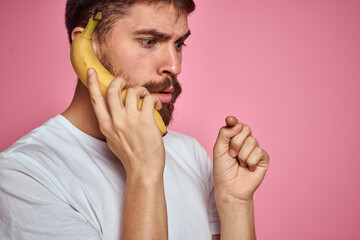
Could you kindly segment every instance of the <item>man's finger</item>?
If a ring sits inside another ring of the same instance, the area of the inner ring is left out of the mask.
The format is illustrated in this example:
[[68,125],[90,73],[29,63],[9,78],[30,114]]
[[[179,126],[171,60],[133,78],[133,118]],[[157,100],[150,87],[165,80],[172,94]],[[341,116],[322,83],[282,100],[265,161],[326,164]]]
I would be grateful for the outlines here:
[[224,150],[224,149],[228,150],[231,139],[239,133],[240,133],[243,127],[243,124],[238,122],[238,120],[234,117],[229,116],[231,117],[227,117],[225,121],[227,126],[222,127],[219,132],[214,148],[214,153],[219,150],[220,151]]
[[142,109],[143,111],[147,111],[152,112],[154,108],[158,110],[160,110],[162,108],[162,104],[158,96],[149,94],[151,95],[146,95],[143,102]]
[[132,88],[129,88],[127,91],[125,98],[125,106],[126,110],[131,110],[138,109],[138,103],[140,98],[144,98],[146,95],[150,95],[149,91],[146,88],[142,87],[136,87]]
[[262,149],[259,147],[255,147],[249,156],[247,160],[247,164],[248,164],[250,170],[252,171],[256,170],[256,167],[260,160],[263,156]]
[[107,90],[107,97],[109,109],[112,117],[119,116],[124,107],[122,103],[122,96],[121,92],[122,90],[125,86],[125,80],[121,78],[115,78],[110,84]]
[[258,145],[258,141],[254,138],[250,136],[248,137],[247,137],[243,145],[238,154],[238,159],[242,167],[246,167],[248,166],[247,162],[248,158],[251,153]]
[[227,116],[225,120],[227,128],[228,127],[232,127],[239,123],[238,119],[236,117],[232,116]]
[[108,123],[110,119],[110,115],[109,114],[107,105],[104,98],[103,97],[98,83],[98,79],[97,74],[95,70],[89,67],[88,72],[88,88],[91,101],[94,111],[99,123]]
[[254,171],[259,167],[265,171],[266,171],[269,165],[269,155],[262,149],[259,146],[255,148],[254,149],[248,158],[247,162],[250,170]]
[[243,127],[240,133],[235,136],[231,139],[229,153],[232,157],[236,157],[238,154],[241,148],[244,144],[247,137],[251,136],[251,130],[249,126],[245,124],[243,124]]

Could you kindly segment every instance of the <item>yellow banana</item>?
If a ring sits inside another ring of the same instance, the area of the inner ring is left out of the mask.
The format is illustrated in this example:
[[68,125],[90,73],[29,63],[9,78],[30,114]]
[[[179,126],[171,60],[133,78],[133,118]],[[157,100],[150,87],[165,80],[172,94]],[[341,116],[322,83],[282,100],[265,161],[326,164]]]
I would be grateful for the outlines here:
[[[84,85],[87,86],[87,72],[89,68],[94,68],[97,73],[99,81],[100,89],[105,99],[106,99],[106,92],[107,88],[111,82],[115,77],[101,64],[96,55],[93,48],[92,43],[92,39],[93,33],[99,22],[102,18],[102,12],[96,12],[90,19],[86,27],[83,32],[78,35],[73,41],[71,45],[70,56],[72,65],[77,75]],[[158,127],[163,137],[167,132],[166,127],[158,111],[154,108],[154,116]],[[122,90],[122,94],[123,104],[125,98],[126,90]],[[140,109],[143,101],[143,99],[140,99],[138,108]]]

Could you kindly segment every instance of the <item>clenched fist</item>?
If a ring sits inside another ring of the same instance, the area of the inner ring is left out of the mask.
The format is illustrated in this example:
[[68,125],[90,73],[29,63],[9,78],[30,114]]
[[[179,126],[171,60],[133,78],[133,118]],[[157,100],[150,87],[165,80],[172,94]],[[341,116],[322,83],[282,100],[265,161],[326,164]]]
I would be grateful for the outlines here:
[[242,201],[248,201],[252,200],[255,191],[261,183],[269,166],[269,156],[264,149],[260,147],[258,142],[253,136],[249,126],[241,123],[234,117],[228,116],[226,119],[226,125],[220,129],[213,151],[214,167],[214,179],[215,195],[224,199],[224,197]]

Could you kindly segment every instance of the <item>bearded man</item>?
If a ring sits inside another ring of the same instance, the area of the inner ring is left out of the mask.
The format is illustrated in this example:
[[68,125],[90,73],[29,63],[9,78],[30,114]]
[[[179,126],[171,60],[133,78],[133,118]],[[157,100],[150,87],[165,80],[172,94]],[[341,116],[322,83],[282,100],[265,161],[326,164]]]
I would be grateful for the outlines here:
[[[68,0],[66,6],[66,22],[70,43],[81,33],[95,10],[102,10],[103,18],[94,34],[93,42],[94,51],[104,66],[116,77],[107,88],[106,102],[100,91],[97,74],[93,68],[88,70],[88,88],[79,81],[72,102],[66,110],[19,140],[0,155],[0,239],[7,239],[214,239],[255,239],[253,200],[253,194],[264,178],[270,158],[252,135],[249,127],[230,116],[226,118],[226,126],[221,128],[214,148],[213,165],[204,150],[195,139],[172,131],[162,138],[154,118],[153,109],[158,109],[166,125],[170,123],[176,99],[181,92],[180,84],[177,78],[181,71],[182,48],[190,34],[188,15],[196,9],[193,0]],[[121,93],[122,89],[127,89],[124,105]],[[144,99],[140,110],[137,106],[140,98]]]

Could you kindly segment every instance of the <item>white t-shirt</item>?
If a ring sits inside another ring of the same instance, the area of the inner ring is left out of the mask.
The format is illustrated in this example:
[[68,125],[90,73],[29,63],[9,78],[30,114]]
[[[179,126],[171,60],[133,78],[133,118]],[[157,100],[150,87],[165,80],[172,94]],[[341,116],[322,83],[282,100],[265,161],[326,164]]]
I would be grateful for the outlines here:
[[[47,239],[120,239],[126,175],[125,171],[119,159],[111,152],[106,143],[90,136],[79,130],[60,114],[20,139],[9,148],[0,154],[0,239],[34,239],[38,240]],[[212,164],[206,152],[194,138],[170,131],[163,139],[166,152],[166,160],[164,172],[164,184],[167,208],[169,239],[186,239],[207,240],[211,239],[211,235],[220,233],[220,224],[214,199]]]

